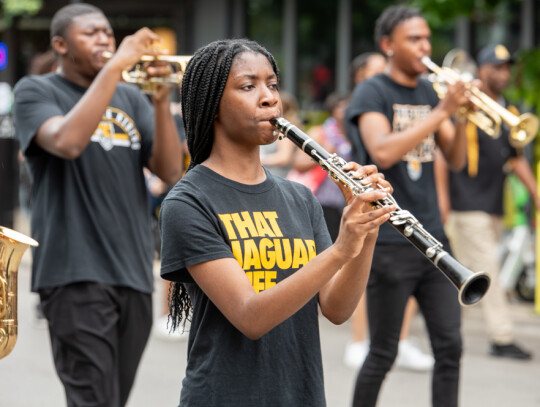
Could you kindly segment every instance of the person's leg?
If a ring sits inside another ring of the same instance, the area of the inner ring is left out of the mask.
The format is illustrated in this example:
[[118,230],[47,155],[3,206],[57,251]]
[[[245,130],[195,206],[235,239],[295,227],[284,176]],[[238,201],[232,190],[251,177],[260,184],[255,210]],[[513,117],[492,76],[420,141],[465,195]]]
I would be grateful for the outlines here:
[[410,297],[406,304],[400,337],[400,340],[407,340],[409,337],[411,324],[414,317],[418,309],[417,303],[414,297]]
[[118,371],[118,375],[120,387],[120,405],[125,406],[135,378],[136,372],[145,347],[152,327],[152,301],[151,294],[142,293],[128,288],[115,288],[117,294],[121,309],[119,336]]
[[394,362],[398,348],[399,337],[405,305],[414,288],[414,280],[406,278],[407,272],[402,265],[407,268],[406,261],[400,256],[412,248],[402,245],[376,245],[367,291],[367,304],[370,335],[370,349],[365,361],[357,377],[354,393],[353,402],[353,407],[375,406],[383,380]]
[[513,327],[505,292],[499,283],[500,266],[497,254],[497,246],[500,236],[500,223],[492,216],[483,212],[475,211],[473,212],[452,212],[452,220],[455,229],[456,237],[452,242],[452,248],[458,260],[473,271],[483,271],[488,273],[491,278],[490,288],[480,303],[483,311],[486,322],[488,334],[492,342],[499,344],[509,344],[514,340]]
[[368,326],[367,318],[366,295],[363,295],[360,300],[351,318],[352,339],[350,343],[347,344],[345,351],[344,361],[347,366],[354,368],[359,368],[363,364],[368,351],[369,343],[367,339],[367,324]]
[[425,258],[424,270],[426,270],[415,292],[418,303],[426,321],[426,325],[430,338],[435,360],[432,383],[432,399],[433,407],[456,407],[458,403],[460,360],[462,350],[461,329],[461,311],[458,299],[458,294],[455,288],[444,275]]
[[423,371],[432,370],[434,363],[434,359],[432,355],[425,353],[409,339],[410,328],[414,317],[417,311],[418,307],[417,303],[414,297],[409,297],[405,309],[398,350],[398,354],[396,360],[396,366],[402,368],[418,371]]
[[92,283],[77,283],[40,292],[43,312],[48,321],[54,361],[57,373],[64,386],[68,407],[76,406],[95,407],[117,407],[121,405],[117,370],[118,356],[117,352],[118,323],[120,318],[119,309],[110,287]]

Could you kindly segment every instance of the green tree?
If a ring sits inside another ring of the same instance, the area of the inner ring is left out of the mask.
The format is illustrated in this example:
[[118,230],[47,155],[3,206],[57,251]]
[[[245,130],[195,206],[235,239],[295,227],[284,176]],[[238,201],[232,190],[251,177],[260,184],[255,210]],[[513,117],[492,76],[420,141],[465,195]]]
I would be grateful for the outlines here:
[[37,13],[42,8],[43,4],[43,0],[1,0],[2,10],[2,19],[7,26],[10,26],[14,17],[26,15],[31,16]]

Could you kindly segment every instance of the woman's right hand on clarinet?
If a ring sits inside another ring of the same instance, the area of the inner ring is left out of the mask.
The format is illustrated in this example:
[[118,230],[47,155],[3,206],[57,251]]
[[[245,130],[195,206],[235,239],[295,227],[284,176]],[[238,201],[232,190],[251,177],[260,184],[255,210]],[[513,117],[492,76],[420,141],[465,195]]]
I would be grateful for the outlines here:
[[365,185],[373,183],[379,185],[381,189],[363,193],[358,195],[353,195],[349,188],[339,185],[345,197],[347,204],[343,211],[340,227],[340,231],[335,243],[335,247],[347,257],[351,259],[357,256],[362,249],[366,237],[373,238],[377,237],[379,226],[390,218],[389,213],[396,209],[395,205],[391,205],[376,209],[372,207],[371,202],[384,199],[387,195],[392,193],[393,189],[390,183],[384,179],[384,175],[378,172],[376,166],[372,165],[362,166],[353,162],[349,162],[342,169],[346,171],[352,171],[354,178],[361,179],[361,183]]

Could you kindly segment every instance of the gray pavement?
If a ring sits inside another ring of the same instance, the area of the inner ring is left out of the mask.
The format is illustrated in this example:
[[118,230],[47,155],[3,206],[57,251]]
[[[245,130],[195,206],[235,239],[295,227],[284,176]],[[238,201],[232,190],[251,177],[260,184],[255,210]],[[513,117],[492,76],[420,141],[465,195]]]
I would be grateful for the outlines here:
[[[515,320],[516,333],[519,343],[536,353],[532,361],[519,361],[495,358],[487,355],[488,344],[480,308],[476,305],[463,310],[463,329],[464,349],[460,390],[460,405],[465,407],[474,406],[504,407],[509,406],[540,407],[540,316],[534,313],[533,304],[516,301],[512,301],[512,310]],[[19,334],[16,346],[12,353],[0,361],[0,407],[60,407],[65,405],[63,390],[54,370],[51,355],[47,327],[36,322],[34,310],[38,299],[36,295],[29,292],[31,255],[28,249],[19,268],[18,312]],[[127,407],[177,406],[186,360],[186,342],[166,340],[152,334],[142,360],[134,387]],[[321,317],[321,334],[327,403],[329,407],[350,407],[356,371],[343,365],[343,352],[350,335],[350,323],[336,327]],[[430,373],[417,373],[393,368],[384,383],[378,403],[378,407],[430,407]],[[422,319],[418,315],[413,322],[411,335],[424,351],[429,348]],[[163,285],[158,276],[155,297],[155,312],[161,309]],[[26,223],[16,225],[17,230],[28,234]]]

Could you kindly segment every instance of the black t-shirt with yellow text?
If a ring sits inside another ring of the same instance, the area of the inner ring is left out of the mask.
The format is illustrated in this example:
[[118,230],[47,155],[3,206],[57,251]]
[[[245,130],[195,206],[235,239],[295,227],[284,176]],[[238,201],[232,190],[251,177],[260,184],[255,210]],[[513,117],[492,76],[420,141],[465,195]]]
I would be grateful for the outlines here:
[[160,218],[162,241],[162,276],[167,279],[184,283],[192,301],[194,313],[191,324],[188,348],[188,362],[182,386],[181,406],[325,406],[324,389],[318,325],[318,300],[317,295],[299,311],[258,340],[249,340],[230,323],[191,278],[185,267],[221,258],[236,258],[252,283],[256,293],[269,288],[286,278],[331,244],[320,204],[306,187],[283,179],[266,172],[267,180],[257,185],[244,185],[225,178],[202,165],[197,165],[172,189],[163,203]]

